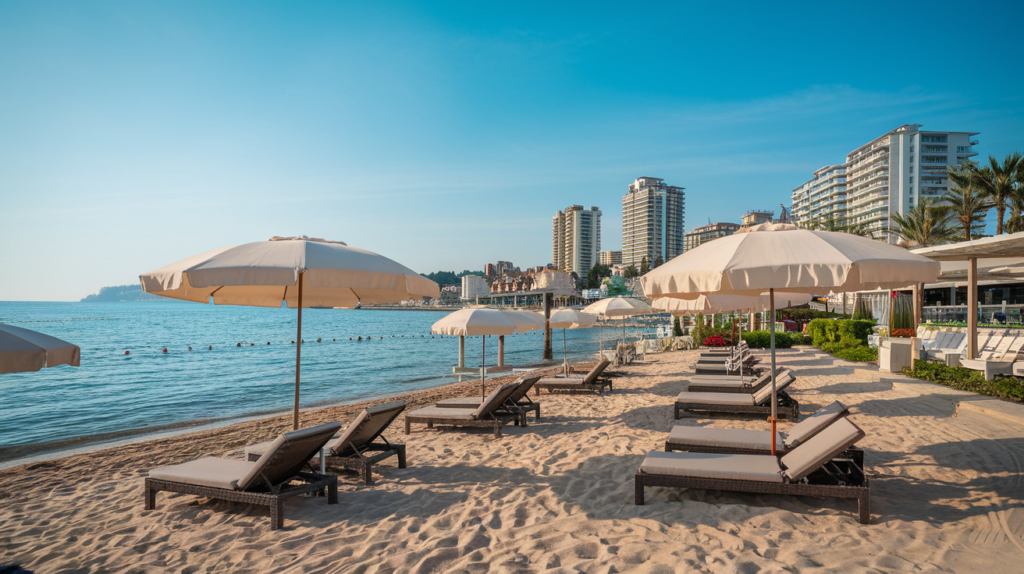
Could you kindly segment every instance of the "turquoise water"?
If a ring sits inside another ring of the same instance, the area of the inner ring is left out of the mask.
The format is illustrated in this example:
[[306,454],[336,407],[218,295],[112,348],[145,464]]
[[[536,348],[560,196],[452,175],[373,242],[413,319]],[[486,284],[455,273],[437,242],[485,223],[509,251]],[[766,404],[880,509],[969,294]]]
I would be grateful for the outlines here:
[[[290,410],[294,396],[296,312],[288,309],[218,306],[175,302],[129,303],[50,303],[0,302],[0,322],[40,331],[81,346],[81,367],[62,366],[31,373],[0,375],[0,462],[30,453],[78,446],[166,429],[194,421],[225,420]],[[309,309],[303,311],[301,407],[341,403],[452,383],[451,369],[458,361],[458,338],[430,336],[430,326],[448,312]],[[610,342],[622,335],[618,327],[567,330],[569,358],[578,360],[593,357],[601,337]],[[543,333],[537,332],[506,337],[505,363],[513,365],[535,364],[542,360]],[[466,340],[466,366],[479,365],[481,349],[479,336]],[[488,364],[496,364],[497,337],[488,337]],[[553,342],[556,360],[561,358],[562,333],[556,329]],[[373,340],[349,341],[358,335]]]

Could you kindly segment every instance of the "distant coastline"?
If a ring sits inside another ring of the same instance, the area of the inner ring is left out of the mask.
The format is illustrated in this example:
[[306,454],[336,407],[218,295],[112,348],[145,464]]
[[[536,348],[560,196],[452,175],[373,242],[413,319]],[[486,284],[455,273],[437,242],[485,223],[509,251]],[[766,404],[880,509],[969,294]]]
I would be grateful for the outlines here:
[[79,302],[124,302],[173,301],[173,299],[158,296],[143,292],[140,285],[136,284],[134,285],[110,286],[101,288],[98,293],[89,295]]

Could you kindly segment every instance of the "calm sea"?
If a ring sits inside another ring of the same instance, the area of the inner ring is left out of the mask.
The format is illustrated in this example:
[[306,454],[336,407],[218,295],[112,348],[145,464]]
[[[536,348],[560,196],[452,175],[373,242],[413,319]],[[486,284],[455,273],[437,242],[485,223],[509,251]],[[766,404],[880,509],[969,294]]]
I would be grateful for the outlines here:
[[[294,398],[296,312],[288,309],[219,306],[174,302],[130,303],[48,303],[0,302],[0,322],[37,330],[81,346],[81,367],[54,367],[34,373],[0,375],[0,462],[29,454],[87,445],[171,429],[196,421],[227,421],[254,415],[287,412]],[[430,326],[448,312],[309,309],[303,312],[302,408],[354,401],[450,383],[458,355],[458,338],[430,335]],[[569,360],[593,357],[600,337],[609,343],[622,333],[615,326],[567,331]],[[506,364],[522,365],[540,363],[544,334],[536,332],[506,337]],[[479,365],[481,349],[479,336],[466,339],[467,366]],[[488,364],[496,364],[497,337],[488,338]],[[561,359],[562,332],[554,331],[555,357]],[[363,341],[349,341],[362,335]]]

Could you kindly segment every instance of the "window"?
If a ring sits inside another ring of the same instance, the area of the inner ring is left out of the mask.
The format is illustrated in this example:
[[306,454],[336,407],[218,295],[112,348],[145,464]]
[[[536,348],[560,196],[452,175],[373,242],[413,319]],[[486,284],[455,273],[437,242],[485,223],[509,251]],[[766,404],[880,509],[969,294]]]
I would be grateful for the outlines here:
[[910,173],[914,173],[914,166],[910,166]]
[[912,144],[909,149],[910,153],[913,153],[915,148],[914,147]]
[[914,181],[914,176],[910,176],[910,177],[909,181],[912,185]]

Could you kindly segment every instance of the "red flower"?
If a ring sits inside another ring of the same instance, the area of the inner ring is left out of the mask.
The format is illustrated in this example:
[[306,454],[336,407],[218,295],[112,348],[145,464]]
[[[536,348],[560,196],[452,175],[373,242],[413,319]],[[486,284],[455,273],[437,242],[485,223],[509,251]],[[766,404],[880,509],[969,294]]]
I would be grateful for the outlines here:
[[716,335],[707,338],[703,341],[703,345],[709,347],[724,347],[729,345],[721,336]]

